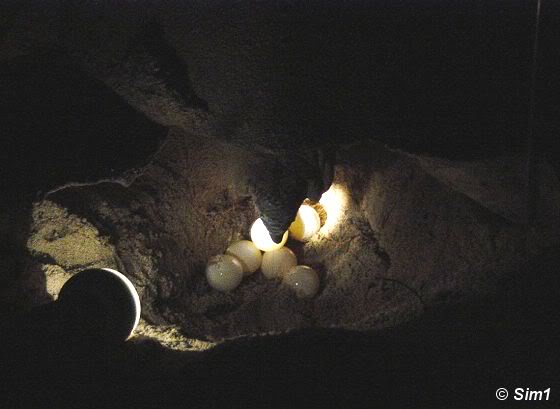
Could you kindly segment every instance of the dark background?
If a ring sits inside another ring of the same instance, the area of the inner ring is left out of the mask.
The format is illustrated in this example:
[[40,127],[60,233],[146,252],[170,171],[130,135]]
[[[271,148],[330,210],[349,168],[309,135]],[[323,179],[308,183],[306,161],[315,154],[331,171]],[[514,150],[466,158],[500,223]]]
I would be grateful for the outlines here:
[[[230,342],[182,367],[158,368],[131,343],[107,346],[71,337],[64,326],[50,325],[56,314],[44,308],[4,321],[0,330],[2,407],[40,408],[81,407],[306,407],[526,408],[558,407],[560,388],[558,249],[553,249],[520,267],[520,272],[503,283],[503,293],[465,305],[431,311],[415,323],[379,332],[308,329],[289,334]],[[327,137],[332,144],[358,139],[372,139],[404,151],[452,159],[477,159],[514,151],[547,158],[558,173],[559,129],[558,77],[560,14],[556,2],[543,0],[534,89],[531,79],[536,2],[370,2],[319,6],[293,2],[279,2],[289,35],[281,39],[297,62],[284,83],[278,107],[286,117],[306,118],[309,123],[340,130]],[[0,85],[2,204],[10,218],[23,213],[40,194],[68,182],[90,182],[114,177],[144,164],[165,136],[165,125],[131,107],[122,97],[81,68],[79,61],[62,50],[39,50],[0,65]],[[227,116],[262,102],[257,97],[236,108],[238,84],[220,93],[194,80],[194,88],[213,110]],[[512,396],[515,388],[551,389],[550,403],[514,403]],[[25,227],[15,225],[3,239],[3,253],[17,252],[24,238]],[[489,326],[484,323],[485,310],[503,310],[503,326]],[[510,399],[499,403],[493,395],[498,387],[509,388]],[[531,91],[534,96],[534,121],[529,121]],[[251,82],[242,84],[246,93],[253,89]],[[275,93],[262,97],[277,101]],[[153,355],[167,353],[154,347]],[[530,125],[534,139],[528,139]]]

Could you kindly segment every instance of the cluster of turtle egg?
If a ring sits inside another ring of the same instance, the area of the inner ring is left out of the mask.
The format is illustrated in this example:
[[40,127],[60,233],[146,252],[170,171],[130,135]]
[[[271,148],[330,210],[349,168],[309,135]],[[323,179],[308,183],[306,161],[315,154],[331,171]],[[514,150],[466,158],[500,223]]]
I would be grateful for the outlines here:
[[219,291],[232,291],[240,284],[244,277],[251,275],[260,269],[263,275],[269,279],[279,279],[286,286],[294,291],[298,298],[312,298],[319,290],[319,278],[315,270],[305,265],[298,265],[296,256],[290,248],[285,247],[289,235],[293,239],[304,242],[308,240],[318,232],[321,226],[321,220],[315,209],[311,206],[304,204],[299,209],[296,218],[284,235],[280,243],[275,243],[271,238],[261,219],[256,219],[251,228],[251,240],[242,240],[232,243],[223,254],[212,257],[208,262],[206,269],[206,277],[210,286]]

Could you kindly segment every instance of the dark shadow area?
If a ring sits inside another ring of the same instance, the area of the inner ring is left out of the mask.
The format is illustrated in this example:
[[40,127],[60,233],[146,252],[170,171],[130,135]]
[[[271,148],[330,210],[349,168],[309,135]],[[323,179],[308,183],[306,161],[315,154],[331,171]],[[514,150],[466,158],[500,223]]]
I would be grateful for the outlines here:
[[[48,198],[77,219],[87,219],[126,272],[143,286],[144,318],[151,324],[172,323],[199,336],[216,335],[199,323],[195,329],[196,314],[229,328],[246,318],[266,321],[265,308],[253,301],[261,299],[286,316],[292,312],[252,280],[235,295],[212,293],[202,274],[206,257],[253,222],[240,217],[250,213],[253,198],[223,198],[223,207],[213,194],[229,176],[216,155],[227,157],[227,148],[206,143],[216,133],[247,150],[259,146],[279,164],[269,175],[253,169],[265,184],[258,206],[274,197],[271,214],[284,222],[273,210],[297,211],[306,188],[294,169],[310,140],[339,154],[348,146],[385,145],[399,151],[455,160],[475,160],[513,153],[537,161],[544,155],[559,172],[560,132],[557,65],[560,60],[558,6],[543,0],[540,49],[537,55],[534,124],[529,121],[535,2],[524,0],[508,5],[486,1],[379,3],[354,2],[355,8],[337,4],[256,2],[224,11],[204,29],[175,29],[173,41],[167,42],[163,26],[148,24],[135,38],[124,60],[109,69],[125,69],[125,76],[106,79],[122,96],[85,72],[77,61],[60,51],[38,50],[0,66],[0,292],[7,288],[14,292],[8,304],[0,297],[0,408],[345,408],[560,408],[560,248],[552,247],[509,272],[499,251],[488,269],[483,255],[495,253],[495,248],[460,253],[467,248],[502,246],[525,255],[523,244],[530,231],[501,229],[507,222],[474,202],[457,200],[453,189],[403,159],[396,171],[390,166],[394,152],[376,157],[368,150],[339,165],[373,168],[371,173],[352,173],[349,200],[361,213],[382,214],[379,225],[394,233],[395,251],[390,258],[374,228],[355,236],[377,245],[358,248],[377,253],[384,272],[403,255],[403,269],[413,280],[418,272],[427,274],[416,285],[441,278],[441,300],[427,302],[392,275],[371,277],[403,285],[421,300],[422,316],[407,323],[377,331],[311,327],[269,336],[253,329],[250,336],[229,340],[206,352],[181,353],[153,344],[148,354],[137,341],[106,341],[106,307],[125,315],[130,305],[117,305],[114,293],[98,290],[112,301],[104,304],[83,293],[69,303],[53,302],[24,312],[19,303],[20,273],[30,258],[26,248],[32,207],[46,192],[69,183],[99,183],[90,190],[62,190]],[[124,175],[133,175],[151,161],[168,131],[164,124],[183,127],[181,140],[198,119],[184,107],[215,115],[211,126],[161,160],[141,186],[124,187],[113,183]],[[446,291],[446,280],[471,280],[479,268],[499,285],[456,301],[454,291]],[[550,400],[538,403],[513,401],[514,388],[551,389]],[[425,227],[393,219],[385,225],[401,200],[414,219],[424,209]],[[38,298],[46,295],[46,276],[38,265],[27,270],[38,287]],[[368,286],[341,284],[340,298],[332,298],[332,309],[348,306],[338,301]],[[349,281],[373,271],[371,262],[348,273]],[[325,264],[308,262],[320,272],[323,292],[330,272]],[[470,255],[453,271],[440,260]],[[494,395],[502,387],[509,389],[510,399],[500,403]],[[378,208],[363,201],[366,195],[388,202]],[[344,245],[333,238],[335,256],[343,260]],[[440,242],[457,241],[452,257]],[[300,259],[304,260],[304,245],[291,243]],[[437,222],[441,236],[424,237]],[[412,234],[425,246],[406,247]],[[508,198],[527,194],[521,184]],[[200,41],[191,51],[187,33]],[[161,364],[170,355],[183,364]],[[372,316],[395,312],[372,308]],[[542,194],[556,194],[552,181]],[[262,5],[266,19],[251,9]],[[532,126],[534,149],[527,149]],[[558,215],[552,196],[550,214]],[[520,180],[531,182],[530,169]],[[70,244],[82,252],[77,238]],[[64,225],[67,217],[52,221]],[[451,229],[464,223],[469,229]]]
[[60,52],[39,51],[33,55],[22,57],[0,67],[0,91],[3,97],[0,103],[4,136],[1,141],[2,162],[6,171],[2,179],[3,189],[14,193],[23,191],[32,196],[40,191],[45,192],[66,183],[75,182],[84,183],[119,177],[124,172],[145,165],[161,143],[166,133],[165,128],[155,124],[129,106],[103,84],[85,74],[75,62]]
[[537,61],[536,80],[536,105],[535,114],[536,126],[535,133],[536,137],[535,146],[537,152],[542,152],[554,167],[558,176],[560,174],[560,127],[560,102],[558,98],[560,87],[560,76],[558,76],[558,61],[560,61],[560,29],[558,23],[558,19],[560,15],[560,4],[552,1],[543,1],[542,4]]
[[[526,147],[535,5],[533,1],[515,1],[507,4],[483,1],[463,2],[410,2],[406,1],[372,4],[365,2],[344,3],[326,2],[285,5],[286,24],[290,27],[290,34],[284,39],[286,53],[293,53],[294,85],[286,88],[293,106],[292,116],[301,111],[318,123],[338,130],[332,136],[335,140],[353,137],[383,141],[394,147],[407,151],[454,159],[468,159],[490,157],[506,152],[523,152]],[[549,42],[555,41],[551,27],[545,25],[540,39]],[[540,88],[536,99],[541,100],[545,90]],[[547,10],[549,20],[554,20],[554,14]],[[550,58],[544,53],[542,59]]]
[[[396,328],[373,332],[357,332],[333,329],[304,329],[281,335],[242,338],[219,345],[178,369],[160,369],[154,363],[155,352],[150,358],[137,352],[134,344],[109,345],[100,343],[93,337],[83,336],[84,327],[65,326],[55,303],[36,310],[4,327],[1,350],[6,364],[2,366],[3,387],[7,388],[7,407],[36,408],[51,407],[222,408],[350,407],[354,408],[391,407],[462,408],[535,407],[535,402],[516,402],[510,399],[505,406],[495,398],[496,388],[505,387],[513,393],[514,388],[552,389],[551,399],[537,404],[540,408],[558,407],[558,397],[560,358],[558,326],[559,280],[556,270],[559,249],[554,249],[514,275],[516,294],[511,293],[508,284],[504,283],[504,292],[490,299],[473,300],[467,305],[447,306],[430,311],[417,321]],[[503,315],[501,325],[495,325],[495,318]],[[87,320],[87,310],[79,320]]]
[[[33,54],[19,58],[0,66],[0,118],[3,133],[0,139],[0,161],[2,165],[0,209],[0,289],[6,288],[10,291],[20,291],[12,284],[18,279],[26,261],[25,243],[28,236],[32,202],[48,191],[68,183],[92,183],[105,179],[117,179],[127,172],[138,170],[148,162],[161,144],[167,129],[154,123],[128,105],[102,83],[88,76],[75,62],[62,52],[40,50]],[[29,280],[38,282],[42,279],[38,276]],[[29,274],[41,274],[36,271]]]

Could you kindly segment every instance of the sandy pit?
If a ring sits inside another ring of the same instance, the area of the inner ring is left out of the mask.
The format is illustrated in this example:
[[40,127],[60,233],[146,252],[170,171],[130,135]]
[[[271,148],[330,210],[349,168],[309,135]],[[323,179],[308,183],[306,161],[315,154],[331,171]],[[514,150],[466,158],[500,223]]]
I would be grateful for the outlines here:
[[[243,152],[213,139],[200,138],[173,129],[155,158],[129,187],[110,182],[62,189],[33,205],[31,231],[27,243],[34,269],[26,282],[26,292],[37,304],[56,296],[59,288],[72,274],[86,267],[111,267],[120,269],[130,278],[140,293],[143,319],[146,324],[175,329],[190,339],[213,341],[246,335],[267,333],[312,326],[367,330],[394,326],[419,316],[427,310],[445,304],[455,304],[496,292],[498,284],[522,262],[527,250],[523,226],[508,221],[426,172],[415,158],[374,144],[348,147],[340,150],[333,185],[321,200],[327,215],[326,223],[315,237],[305,244],[290,240],[287,245],[296,253],[299,263],[312,266],[320,273],[320,293],[312,300],[300,300],[278,282],[265,279],[260,271],[247,278],[232,293],[221,293],[211,289],[204,276],[205,262],[213,255],[223,253],[231,241],[249,237],[249,228],[258,215],[252,197],[246,193]],[[554,241],[534,241],[532,253]],[[43,281],[46,291],[36,290]],[[168,345],[184,345],[179,340]]]

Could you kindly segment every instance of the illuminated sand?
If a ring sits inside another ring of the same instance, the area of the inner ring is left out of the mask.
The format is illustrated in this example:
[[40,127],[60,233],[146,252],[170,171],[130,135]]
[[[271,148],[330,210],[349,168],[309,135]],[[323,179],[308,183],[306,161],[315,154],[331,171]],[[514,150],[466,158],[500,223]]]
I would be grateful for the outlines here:
[[[467,294],[492,290],[494,281],[488,269],[505,271],[514,268],[520,256],[516,251],[523,243],[511,227],[498,227],[501,245],[491,252],[486,244],[493,240],[484,209],[441,185],[407,157],[385,152],[383,170],[358,170],[342,165],[337,167],[334,184],[320,201],[328,217],[319,232],[307,244],[291,240],[286,245],[296,253],[298,264],[308,265],[317,271],[321,282],[319,293],[312,300],[300,300],[276,281],[266,279],[260,271],[244,278],[239,287],[228,293],[213,291],[207,284],[204,271],[208,258],[223,253],[229,244],[249,236],[249,229],[258,214],[250,198],[244,194],[241,163],[242,154],[209,141],[202,144],[195,138],[171,132],[169,143],[136,183],[129,188],[113,184],[68,188],[57,193],[49,200],[37,203],[34,212],[34,222],[28,246],[34,256],[50,255],[52,263],[39,262],[38,268],[46,275],[47,288],[54,294],[68,275],[86,266],[106,266],[126,272],[138,290],[143,304],[143,318],[155,325],[175,325],[189,337],[214,340],[270,331],[282,331],[308,325],[345,327],[365,330],[393,325],[422,313],[424,306],[444,293]],[[88,203],[88,217],[76,217],[76,203]],[[446,218],[477,221],[469,225],[443,223]],[[418,199],[420,189],[430,189],[430,199]],[[182,170],[172,174],[165,170],[169,163]],[[197,157],[207,157],[208,165],[203,167]],[[405,185],[401,172],[408,172],[410,179]],[[452,204],[443,209],[433,205],[442,202]],[[351,159],[355,154],[350,150],[345,153]]]

